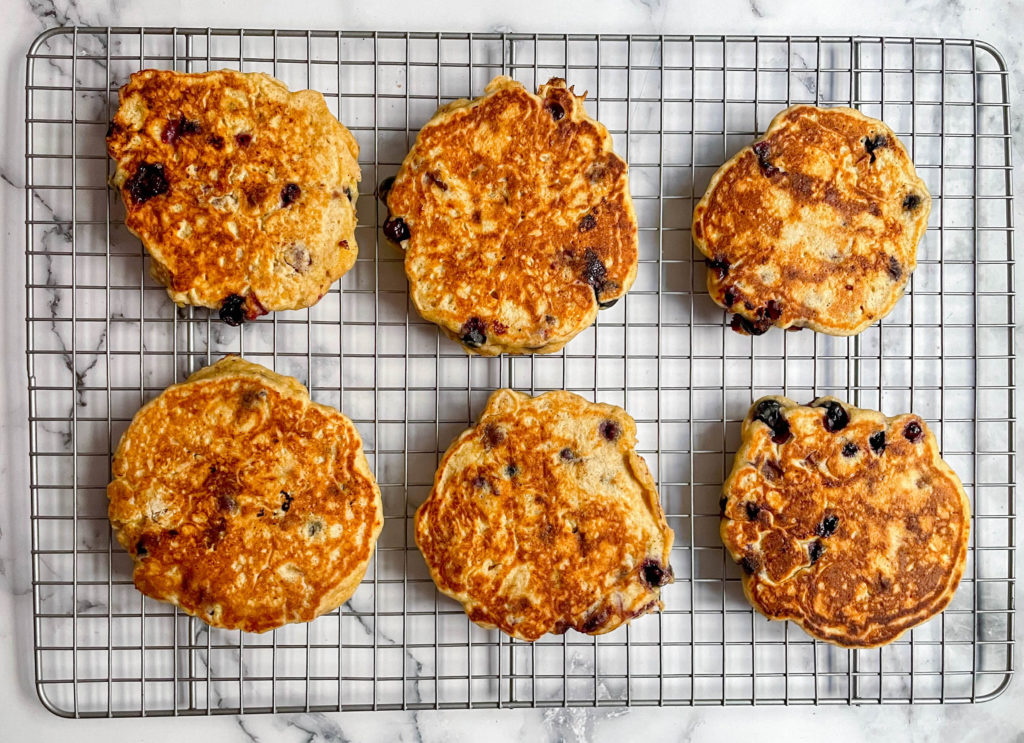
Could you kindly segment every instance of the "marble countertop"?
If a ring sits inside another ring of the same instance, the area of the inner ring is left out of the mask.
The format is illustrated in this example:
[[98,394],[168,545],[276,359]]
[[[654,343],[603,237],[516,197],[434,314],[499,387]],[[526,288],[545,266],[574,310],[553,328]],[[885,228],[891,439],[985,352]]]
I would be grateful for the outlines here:
[[[1016,160],[1015,193],[1024,193],[1024,107],[1024,45],[1022,0],[947,0],[943,2],[868,0],[852,3],[805,3],[792,0],[719,0],[713,3],[658,0],[490,3],[440,2],[347,3],[318,0],[297,3],[217,0],[178,0],[170,4],[125,0],[7,0],[0,35],[0,57],[10,69],[1,88],[8,126],[0,148],[0,200],[8,255],[7,268],[0,273],[0,347],[7,349],[0,363],[5,384],[0,392],[0,479],[9,485],[0,505],[0,696],[5,700],[0,719],[1,740],[155,741],[189,739],[255,741],[469,740],[512,741],[653,739],[694,741],[785,737],[791,741],[948,740],[1024,741],[1024,683],[1018,678],[1000,698],[980,705],[813,708],[585,709],[350,713],[172,719],[74,721],[56,718],[39,705],[33,686],[32,605],[29,537],[23,271],[24,171],[23,129],[25,51],[43,29],[59,25],[125,25],[464,31],[896,35],[982,38],[1002,51],[1011,72],[1012,126]],[[1016,200],[1015,223],[1024,223],[1024,201]],[[1018,550],[1018,576],[1024,562]]]

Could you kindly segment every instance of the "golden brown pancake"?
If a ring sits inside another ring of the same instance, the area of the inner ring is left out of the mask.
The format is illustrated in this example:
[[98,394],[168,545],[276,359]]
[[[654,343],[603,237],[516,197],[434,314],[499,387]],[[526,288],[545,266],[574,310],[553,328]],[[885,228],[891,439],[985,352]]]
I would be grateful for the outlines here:
[[126,211],[126,226],[141,239],[152,259],[151,275],[165,286],[173,302],[219,309],[223,320],[235,325],[270,311],[305,308],[316,303],[357,258],[355,204],[359,179],[358,147],[351,133],[331,114],[321,93],[308,90],[292,93],[281,82],[261,73],[245,74],[229,70],[190,74],[159,70],[141,70],[120,91],[120,104],[107,138],[108,152],[118,163],[112,182],[120,190]]
[[814,637],[848,648],[873,647],[891,642],[908,629],[941,612],[950,601],[964,571],[970,524],[970,505],[958,477],[941,458],[934,436],[919,417],[909,414],[887,418],[875,411],[854,408],[827,396],[803,407],[784,397],[764,397],[753,405],[743,424],[741,445],[723,490],[721,536],[733,559],[741,565],[745,592],[752,605],[770,619],[792,619]]
[[110,522],[120,543],[133,557],[135,586],[148,596],[174,604],[215,627],[261,632],[289,623],[308,621],[339,606],[353,594],[364,575],[383,521],[380,494],[363,452],[361,438],[350,420],[333,408],[311,402],[307,391],[298,381],[236,357],[227,357],[164,391],[140,410],[121,440],[113,460],[113,479],[108,488]]
[[389,213],[383,232],[406,250],[405,264],[412,302],[424,318],[435,323],[469,352],[489,356],[501,353],[553,353],[594,322],[598,308],[612,306],[631,287],[638,267],[637,226],[628,185],[626,163],[612,151],[612,139],[604,126],[587,116],[582,100],[557,77],[540,87],[536,96],[508,77],[496,77],[479,99],[456,101],[440,108],[419,134],[386,196]]
[[885,124],[848,108],[821,108],[798,104],[776,115],[762,138],[733,157],[716,172],[694,212],[692,231],[695,246],[708,258],[707,290],[716,303],[734,313],[732,328],[742,333],[759,335],[772,326],[806,328],[833,335],[855,335],[890,312],[903,293],[916,264],[917,245],[926,230],[931,200],[900,140]]
[[446,452],[437,471],[432,493],[416,512],[416,540],[439,590],[461,603],[470,619],[487,628],[497,628],[516,638],[532,642],[546,633],[563,634],[569,627],[588,634],[601,634],[661,607],[660,587],[674,580],[669,561],[673,533],[666,523],[654,482],[643,459],[636,454],[635,422],[620,407],[593,403],[566,391],[552,391],[534,398],[507,388],[493,392],[476,426],[462,433]]

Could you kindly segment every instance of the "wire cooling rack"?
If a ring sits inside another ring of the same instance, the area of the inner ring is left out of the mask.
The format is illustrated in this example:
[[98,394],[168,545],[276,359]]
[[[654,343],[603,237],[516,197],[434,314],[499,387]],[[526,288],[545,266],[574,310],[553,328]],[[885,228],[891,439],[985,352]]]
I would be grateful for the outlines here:
[[[47,31],[32,44],[27,67],[27,312],[36,686],[46,707],[66,716],[184,715],[262,711],[599,705],[805,704],[982,701],[998,695],[1010,681],[1014,659],[1014,269],[1007,70],[997,51],[982,42],[949,39],[431,34],[188,29],[70,28]],[[134,590],[128,556],[110,539],[105,496],[111,453],[136,409],[169,385],[231,351],[304,381],[318,401],[339,407],[357,423],[382,490],[386,517],[375,559],[357,594],[337,612],[262,636],[213,629]],[[587,108],[613,131],[617,151],[627,157],[640,229],[640,269],[632,292],[556,356],[469,358],[409,306],[401,254],[379,236],[383,210],[370,194],[378,181],[395,173],[417,130],[442,102],[478,93],[500,72],[533,86],[557,75],[589,93]],[[292,87],[318,89],[360,142],[364,196],[358,201],[360,259],[343,280],[309,311],[276,313],[237,330],[201,309],[177,309],[148,277],[145,252],[124,229],[122,205],[105,183],[112,171],[103,144],[119,85],[143,67],[197,71],[225,67],[272,73]],[[641,450],[653,470],[676,542],[672,557],[677,582],[664,590],[665,611],[598,638],[571,633],[526,644],[470,624],[458,606],[437,593],[411,537],[412,513],[428,494],[438,457],[499,385],[535,392],[561,387],[625,407],[637,420]],[[738,442],[740,421],[753,398],[778,391],[804,401],[825,393],[893,414],[911,410],[927,418],[971,499],[974,514],[966,574],[948,610],[883,649],[850,651],[813,641],[795,626],[768,622],[752,611],[718,538],[718,493]],[[757,339],[736,335],[705,293],[704,266],[689,240],[690,211],[717,167],[764,129],[777,110],[800,101],[851,106],[885,120],[905,141],[936,200],[909,293],[884,321],[852,339],[774,330]]]

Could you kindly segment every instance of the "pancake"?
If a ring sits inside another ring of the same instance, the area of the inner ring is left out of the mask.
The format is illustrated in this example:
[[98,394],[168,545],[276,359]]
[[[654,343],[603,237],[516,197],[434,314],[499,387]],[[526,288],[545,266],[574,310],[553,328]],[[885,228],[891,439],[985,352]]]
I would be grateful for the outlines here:
[[546,633],[562,634],[570,628],[592,635],[608,632],[638,616],[661,609],[660,587],[674,581],[669,559],[674,534],[666,523],[654,482],[643,459],[636,454],[636,424],[620,407],[593,403],[566,391],[552,391],[534,398],[506,388],[492,394],[476,426],[462,433],[447,450],[437,471],[431,494],[416,512],[415,538],[439,590],[462,604],[469,618],[485,628],[496,628],[516,638],[532,642]]
[[109,515],[114,534],[133,559],[135,586],[144,594],[176,605],[214,627],[262,632],[293,622],[306,622],[339,606],[351,596],[364,576],[383,522],[381,496],[363,452],[361,438],[350,420],[333,408],[311,402],[307,391],[298,381],[236,357],[227,357],[170,387],[141,409],[122,438],[113,459],[113,480],[108,487]]
[[477,100],[458,100],[440,108],[419,134],[393,183],[382,188],[390,214],[383,233],[403,247],[411,300],[419,313],[472,353],[486,355],[555,352],[594,322],[599,308],[609,307],[625,294],[634,281],[638,263],[637,224],[629,191],[626,163],[612,151],[612,139],[605,127],[588,116],[580,97],[558,77],[541,86],[536,96],[508,77],[496,77]]
[[733,157],[714,174],[707,191],[694,210],[692,233],[695,246],[708,258],[707,286],[712,299],[733,314],[732,329],[757,336],[773,326],[803,328],[838,336],[855,335],[889,313],[902,295],[916,264],[917,246],[926,229],[932,200],[901,142],[885,124],[848,108],[820,108],[798,104],[776,115],[762,138]]
[[854,408],[827,396],[802,407],[784,397],[764,397],[753,405],[743,424],[741,445],[723,490],[721,536],[733,559],[742,567],[744,591],[754,607],[770,619],[792,619],[814,637],[847,648],[882,646],[943,610],[950,601],[964,572],[970,525],[970,505],[959,478],[941,458],[934,436],[919,417],[909,414],[887,418],[878,412]]
[[120,105],[107,136],[108,152],[118,165],[112,181],[123,197],[126,227],[141,239],[152,260],[151,273],[175,303],[219,309],[222,320],[234,325],[272,311],[312,307],[355,262],[358,250],[354,237],[359,180],[358,145],[349,131],[331,114],[321,93],[308,90],[292,93],[281,82],[261,73],[245,74],[229,70],[190,74],[161,70],[141,70],[120,91]]

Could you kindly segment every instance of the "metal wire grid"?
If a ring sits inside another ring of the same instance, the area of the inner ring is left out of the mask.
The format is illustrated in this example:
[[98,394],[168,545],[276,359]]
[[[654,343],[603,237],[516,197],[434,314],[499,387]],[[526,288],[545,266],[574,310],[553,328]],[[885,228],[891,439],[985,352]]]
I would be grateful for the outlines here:
[[[611,705],[971,702],[992,699],[1008,685],[1014,661],[1014,304],[1008,78],[999,52],[982,42],[941,39],[818,37],[718,37],[383,33],[189,29],[66,28],[47,31],[28,54],[26,101],[27,312],[36,686],[45,706],[65,716],[173,715],[302,710]],[[360,142],[365,191],[396,170],[418,129],[440,103],[480,92],[491,76],[506,72],[531,87],[556,75],[589,92],[588,109],[609,127],[627,160],[640,225],[641,267],[631,294],[558,355],[470,359],[409,307],[400,254],[378,236],[383,211],[368,194],[359,201],[358,264],[319,304],[307,311],[280,313],[234,330],[196,309],[176,309],[147,275],[144,251],[124,229],[122,207],[105,183],[111,172],[103,139],[120,83],[144,66],[199,71],[223,67],[270,72],[292,86],[318,89]],[[105,513],[110,454],[135,410],[167,386],[230,351],[298,377],[320,402],[338,406],[358,424],[383,493],[386,521],[373,565],[351,602],[313,623],[258,636],[217,630],[139,594],[131,584],[130,561],[111,540]],[[678,541],[672,559],[678,581],[664,591],[665,611],[598,639],[572,633],[527,644],[472,626],[455,604],[437,594],[411,538],[411,514],[428,493],[438,457],[498,385],[536,392],[560,387],[624,406],[638,421],[639,439]],[[881,650],[848,651],[813,641],[798,628],[763,620],[751,610],[717,536],[719,489],[738,442],[738,425],[753,397],[779,391],[804,400],[827,392],[891,414],[911,409],[927,418],[970,494],[974,515],[967,572],[949,610]],[[688,237],[691,210],[717,166],[759,132],[782,106],[803,101],[852,106],[885,119],[907,144],[936,201],[909,293],[886,320],[853,339],[775,332],[752,339],[731,333],[704,290],[704,269]]]

